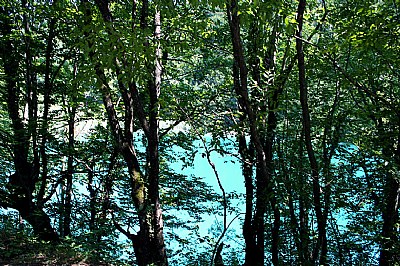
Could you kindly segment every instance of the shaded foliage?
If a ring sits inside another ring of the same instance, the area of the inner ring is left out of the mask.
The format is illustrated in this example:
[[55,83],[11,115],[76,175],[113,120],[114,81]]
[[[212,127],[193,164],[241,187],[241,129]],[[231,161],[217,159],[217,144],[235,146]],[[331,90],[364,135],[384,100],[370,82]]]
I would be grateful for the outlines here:
[[[148,1],[68,0],[42,1],[1,1],[0,14],[1,37],[0,101],[0,263],[71,264],[81,262],[96,265],[252,265],[399,265],[400,147],[399,57],[400,53],[399,3],[395,1],[304,1],[236,1]],[[219,166],[219,160],[235,170],[234,176],[227,177],[228,169]],[[205,169],[197,169],[200,161],[211,171],[204,177]],[[237,192],[226,189],[233,183]]]

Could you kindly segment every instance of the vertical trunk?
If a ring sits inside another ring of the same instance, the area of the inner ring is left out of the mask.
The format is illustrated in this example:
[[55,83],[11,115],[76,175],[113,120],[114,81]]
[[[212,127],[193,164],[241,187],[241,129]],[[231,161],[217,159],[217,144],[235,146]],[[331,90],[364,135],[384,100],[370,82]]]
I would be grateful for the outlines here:
[[253,205],[254,195],[253,174],[253,170],[252,161],[253,153],[251,143],[249,149],[247,146],[245,136],[243,132],[240,132],[238,137],[239,147],[239,152],[241,156],[242,160],[242,173],[244,177],[245,183],[246,198],[245,209],[245,218],[243,226],[243,234],[245,242],[245,265],[255,265],[255,253],[254,255],[256,244],[255,233],[253,229]]
[[[303,186],[300,186],[299,207],[299,220],[300,242],[299,257],[300,261],[304,264],[301,265],[311,265],[311,259],[309,247],[309,212],[309,208],[307,208],[307,200],[305,194],[304,196],[305,190],[303,190]],[[301,182],[306,182],[305,177]]]
[[[273,223],[271,233],[271,249],[272,263],[279,266],[279,244],[281,219],[278,199],[274,191],[272,177],[275,171],[274,166],[273,152],[277,123],[276,111],[279,105],[279,97],[283,90],[286,77],[286,71],[283,71],[276,81],[275,77],[267,81],[263,80],[261,71],[266,71],[263,73],[272,73],[273,76],[278,75],[275,71],[276,63],[275,61],[277,36],[276,31],[277,27],[277,23],[273,21],[273,28],[268,40],[268,50],[260,55],[260,51],[262,51],[266,41],[261,41],[259,26],[255,21],[252,25],[250,38],[253,40],[251,56],[252,74],[254,80],[256,81],[260,91],[269,92],[273,93],[266,93],[268,99],[263,99],[261,94],[255,97],[261,97],[259,105],[259,112],[262,117],[261,125],[258,125],[260,134],[263,141],[263,147],[266,157],[266,163],[269,182],[264,186],[268,195],[266,199],[270,205],[273,216]],[[263,58],[264,67],[261,67],[261,58]],[[282,65],[282,70],[285,70],[285,65]]]
[[31,47],[31,36],[30,23],[29,18],[27,14],[30,7],[26,0],[22,1],[23,8],[27,8],[23,14],[23,21],[25,33],[24,41],[25,45],[25,50],[26,88],[26,93],[28,112],[28,136],[32,136],[32,146],[34,174],[35,182],[39,174],[39,170],[40,166],[37,141],[37,106],[38,102],[37,95],[37,88],[36,75],[33,67],[32,56],[33,58]]
[[395,221],[398,220],[398,210],[399,195],[400,191],[398,181],[394,180],[393,177],[388,177],[391,179],[387,181],[385,189],[386,193],[385,202],[385,206],[382,215],[383,223],[381,237],[382,235],[382,241],[379,261],[379,265],[394,265],[395,259],[397,252],[393,252],[393,244],[398,242],[398,238],[396,235],[395,225]]
[[95,225],[96,217],[96,192],[93,185],[94,172],[93,171],[94,164],[93,162],[89,170],[88,177],[88,182],[89,200],[89,210],[90,214],[89,223],[89,229],[93,234],[96,229],[96,223]]
[[68,127],[68,149],[67,164],[67,168],[65,178],[66,185],[65,188],[64,214],[63,229],[64,236],[69,236],[71,232],[70,226],[71,222],[72,204],[72,193],[73,175],[74,169],[73,165],[74,149],[74,141],[75,119],[76,107],[72,107],[67,111],[69,112]]
[[[400,256],[398,255],[399,239],[398,233],[396,229],[396,226],[399,222],[400,194],[400,182],[397,176],[392,173],[387,173],[386,178],[386,183],[384,189],[384,196],[385,194],[384,205],[382,215],[383,225],[381,234],[382,238],[381,248],[379,262],[379,266],[388,265],[395,265],[395,263],[400,261]],[[396,169],[400,169],[400,114],[397,117],[397,143],[392,146],[397,146],[393,154],[395,167]]]
[[[331,162],[334,155],[339,144],[339,139],[341,128],[341,124],[342,122],[340,118],[335,117],[335,113],[338,107],[339,103],[339,98],[340,92],[337,87],[334,100],[332,105],[325,119],[325,125],[322,140],[323,152],[322,159],[323,169],[322,167],[323,174],[325,178],[323,210],[323,217],[321,222],[324,228],[328,227],[327,226],[328,218],[328,214],[330,213],[331,191],[332,175],[331,170]],[[325,234],[325,240],[323,243],[320,256],[323,263],[326,263],[328,250],[326,231]],[[337,120],[336,124],[333,123]],[[334,130],[331,128],[334,127]]]
[[216,253],[214,260],[214,265],[217,266],[224,266],[224,264],[222,256],[223,243],[221,242],[218,247]]
[[[259,114],[265,114],[266,112],[268,116],[262,115],[262,120],[258,126],[260,137],[263,141],[263,148],[266,158],[267,173],[271,176],[267,179],[271,179],[272,175],[274,171],[273,166],[273,146],[277,121],[275,110],[278,108],[278,97],[282,89],[273,87],[273,81],[270,81],[266,84],[261,78],[260,53],[262,49],[260,42],[261,36],[259,35],[259,31],[256,19],[254,19],[251,24],[250,33],[251,43],[250,60],[249,65],[251,65],[250,72],[260,91],[274,90],[272,95],[266,99],[262,99],[262,95],[256,95],[255,98],[261,98],[261,101],[253,108],[258,109]],[[265,188],[268,197],[266,198],[271,207],[273,214],[273,224],[271,234],[272,241],[271,244],[271,249],[272,263],[277,266],[279,262],[279,240],[280,218],[280,213],[278,203],[273,190],[272,184],[270,181],[269,183],[257,185],[257,187]],[[275,27],[270,37],[268,51],[263,55],[265,63],[264,70],[273,72],[275,65],[275,46],[276,40]],[[263,201],[257,201],[256,209],[266,213],[267,206]],[[264,178],[257,178],[258,182],[263,182]],[[263,191],[259,191],[258,194],[264,193]],[[259,15],[256,13],[255,18]],[[254,93],[257,94],[257,89]]]
[[[278,265],[278,242],[280,222],[280,217],[273,191],[271,180],[272,170],[272,152],[273,134],[269,135],[265,143],[262,143],[260,130],[258,126],[256,111],[251,104],[249,97],[247,80],[248,78],[248,72],[245,60],[240,31],[240,24],[238,12],[238,3],[236,0],[226,1],[227,9],[227,16],[230,29],[234,61],[234,77],[236,81],[235,88],[239,102],[248,120],[251,139],[255,149],[257,162],[256,179],[256,201],[255,212],[251,226],[255,239],[253,240],[252,235],[246,232],[248,242],[250,247],[254,250],[250,251],[252,256],[246,254],[246,265],[264,265],[265,233],[265,229],[264,218],[268,203],[270,203],[274,213],[273,240],[272,250],[273,256],[273,263]],[[267,132],[272,134],[275,126],[274,115],[268,117],[268,125]],[[247,222],[245,229],[249,226],[249,222]],[[251,216],[247,213],[248,219]],[[245,250],[249,250],[247,246]]]
[[[275,131],[277,124],[277,119],[275,111],[278,106],[278,100],[279,90],[275,89],[273,97],[268,100],[268,105],[269,111],[268,111],[266,139],[264,148],[267,155],[267,159],[268,173],[272,174],[274,172],[273,159],[273,144],[275,136]],[[279,247],[280,223],[281,219],[280,214],[279,205],[272,186],[272,181],[266,185],[267,187],[267,192],[269,196],[269,203],[270,203],[274,218],[272,229],[272,243],[271,247],[272,259],[272,263],[275,265],[279,265]]]
[[385,189],[385,194],[386,196],[384,200],[385,204],[383,211],[382,216],[383,223],[381,237],[382,235],[382,241],[379,262],[379,266],[388,265],[393,265],[400,260],[398,253],[398,248],[393,248],[399,245],[399,238],[396,231],[396,224],[399,219],[399,213],[398,215],[400,196],[400,185],[398,180],[390,174],[388,174]]
[[[155,51],[154,80],[149,83],[150,106],[149,125],[148,148],[149,177],[148,198],[150,207],[152,213],[147,214],[151,217],[149,222],[151,225],[151,244],[152,248],[151,257],[149,263],[155,263],[158,265],[167,265],[167,260],[163,234],[163,221],[159,195],[159,156],[158,152],[159,146],[159,132],[158,127],[159,105],[159,100],[161,84],[162,67],[161,62],[161,52],[160,43],[156,42],[157,47]],[[154,21],[155,29],[154,34],[157,41],[161,38],[161,20],[160,11],[156,10]]]
[[[243,234],[245,242],[245,265],[255,265],[256,252],[256,236],[255,231],[253,227],[254,193],[253,174],[253,164],[254,150],[251,141],[249,145],[247,145],[246,137],[244,129],[238,131],[238,145],[239,151],[242,161],[242,173],[244,177],[245,185],[246,196],[245,211],[245,218],[243,226]],[[235,91],[238,92],[240,89],[240,83],[239,70],[237,64],[234,64],[233,69],[233,74]],[[246,122],[246,116],[244,110],[244,104],[241,98],[238,98],[238,106],[239,110],[242,114],[240,117],[240,125],[245,128]]]
[[319,170],[312,145],[311,138],[311,124],[308,103],[308,94],[306,80],[305,66],[303,46],[302,37],[303,17],[306,4],[306,0],[299,0],[297,15],[298,29],[296,32],[296,46],[298,62],[299,76],[300,98],[302,109],[302,118],[304,135],[306,148],[311,167],[312,174],[314,211],[315,210],[317,220],[318,236],[317,242],[314,249],[313,256],[314,261],[317,262],[320,256],[319,264],[324,265],[326,264],[326,252],[327,248],[326,235],[326,226],[324,222],[324,217],[322,209],[321,196],[321,189],[319,179]]
[[272,242],[271,246],[272,260],[273,265],[279,265],[279,248],[280,228],[280,223],[281,219],[279,207],[276,197],[273,195],[270,200],[271,207],[273,212],[274,218],[272,230]]
[[[307,190],[305,185],[307,182],[306,174],[303,173],[302,164],[300,161],[298,173],[299,179],[298,177],[299,189],[299,234],[300,240],[299,259],[303,265],[312,265],[311,256],[309,246],[309,201],[306,192]],[[299,141],[299,156],[302,157],[303,153],[304,132],[302,132]]]
[[[52,65],[53,43],[55,36],[55,28],[56,22],[55,18],[51,18],[49,22],[49,31],[46,44],[47,42],[45,57],[45,71],[43,99],[43,110],[42,123],[40,131],[41,138],[40,148],[41,164],[42,168],[41,175],[41,183],[39,191],[37,197],[38,204],[42,205],[46,189],[47,189],[48,167],[48,158],[47,154],[46,149],[48,138],[49,115],[50,105],[50,101],[52,90],[53,85],[51,80],[52,72]],[[54,0],[53,5],[57,2]]]
[[[247,67],[245,62],[244,53],[241,41],[237,1],[233,0],[231,1],[227,1],[227,14],[230,27],[231,37],[234,54],[234,73],[237,77],[238,83],[235,87],[237,96],[245,114],[249,122],[251,138],[256,151],[257,164],[256,185],[256,205],[255,212],[252,223],[252,228],[255,240],[253,250],[251,251],[252,257],[250,262],[254,265],[264,265],[264,217],[267,201],[265,197],[267,193],[266,188],[267,180],[269,176],[266,163],[266,158],[256,125],[256,117],[253,109],[250,103],[248,92],[247,83],[248,74]],[[254,241],[249,238],[250,243]],[[246,265],[250,265],[247,261]],[[247,255],[246,257],[250,259]]]

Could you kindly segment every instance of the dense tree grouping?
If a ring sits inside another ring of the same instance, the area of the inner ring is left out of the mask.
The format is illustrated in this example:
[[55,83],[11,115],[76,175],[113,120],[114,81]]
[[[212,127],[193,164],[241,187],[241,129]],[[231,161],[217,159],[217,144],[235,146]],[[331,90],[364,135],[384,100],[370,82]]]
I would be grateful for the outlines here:
[[[400,1],[295,0],[208,0],[191,1],[165,0],[51,0],[2,0],[0,8],[1,51],[0,78],[0,263],[72,264],[81,261],[96,265],[400,265]],[[216,166],[214,153],[222,160],[232,159],[238,170],[232,179],[239,192],[227,192],[222,176],[225,170]],[[188,174],[182,170],[194,167],[198,156],[207,161],[217,185],[214,189],[200,174]],[[216,220],[206,236],[200,231],[199,225],[210,218]],[[233,230],[231,225],[237,219],[241,228]]]

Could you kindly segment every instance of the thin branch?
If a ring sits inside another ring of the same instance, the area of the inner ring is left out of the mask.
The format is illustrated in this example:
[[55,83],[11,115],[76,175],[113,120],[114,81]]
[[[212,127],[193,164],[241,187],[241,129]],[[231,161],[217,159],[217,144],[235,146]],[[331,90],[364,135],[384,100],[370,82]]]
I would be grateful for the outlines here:
[[316,44],[302,38],[298,36],[294,36],[295,38],[300,40],[305,43],[311,45],[321,51],[323,56],[325,56],[344,77],[359,90],[364,92],[365,93],[369,96],[381,102],[398,115],[400,115],[400,110],[393,104],[384,98],[378,95],[374,92],[370,90],[367,86],[361,83],[356,80],[342,67],[340,65],[333,57],[330,53],[326,52],[323,48]]
[[241,215],[246,214],[244,213],[239,213],[234,217],[224,229],[222,233],[215,244],[213,252],[211,259],[211,261],[210,266],[212,266],[214,262],[214,258],[217,250],[221,241],[225,235],[227,231],[233,222]]
[[[212,161],[210,157],[211,152],[208,148],[206,142],[203,137],[197,129],[198,128],[194,127],[193,128],[199,138],[202,142],[203,147],[205,151],[205,155],[209,164],[211,167],[217,180],[218,184],[219,187],[222,192],[223,197],[224,217],[223,219],[224,229],[226,229],[227,223],[227,204],[226,193],[221,181],[220,177],[215,165]],[[190,117],[189,117],[183,109],[184,108],[179,107],[183,113],[187,116],[188,120],[191,121]]]

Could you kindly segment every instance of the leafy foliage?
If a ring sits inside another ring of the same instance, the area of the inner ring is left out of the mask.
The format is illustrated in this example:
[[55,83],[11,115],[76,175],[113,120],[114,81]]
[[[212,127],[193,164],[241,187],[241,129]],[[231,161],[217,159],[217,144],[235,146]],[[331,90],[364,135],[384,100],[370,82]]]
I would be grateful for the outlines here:
[[[302,265],[325,263],[335,265],[399,265],[400,147],[400,82],[398,70],[400,50],[399,1],[298,1],[119,1],[43,1],[15,0],[1,1],[0,14],[1,35],[0,96],[0,263],[74,264],[82,261],[94,265],[122,265],[142,263],[137,237],[149,237],[147,252],[154,252],[157,235],[153,230],[160,221],[152,219],[163,211],[161,227],[170,265],[218,265],[221,256],[225,265],[252,264],[250,255],[257,251],[261,256],[257,264]],[[228,191],[223,176],[227,169],[219,168],[215,160],[224,160],[237,170],[232,179],[237,191]],[[299,89],[305,87],[310,120],[309,128],[304,125],[304,100]],[[205,177],[196,163],[201,159],[213,173]],[[305,66],[297,65],[300,42],[304,54]],[[299,16],[300,3],[306,3],[304,16]],[[158,33],[157,13],[161,15],[161,29]],[[299,74],[304,69],[305,84]],[[310,160],[310,148],[316,161]]]

